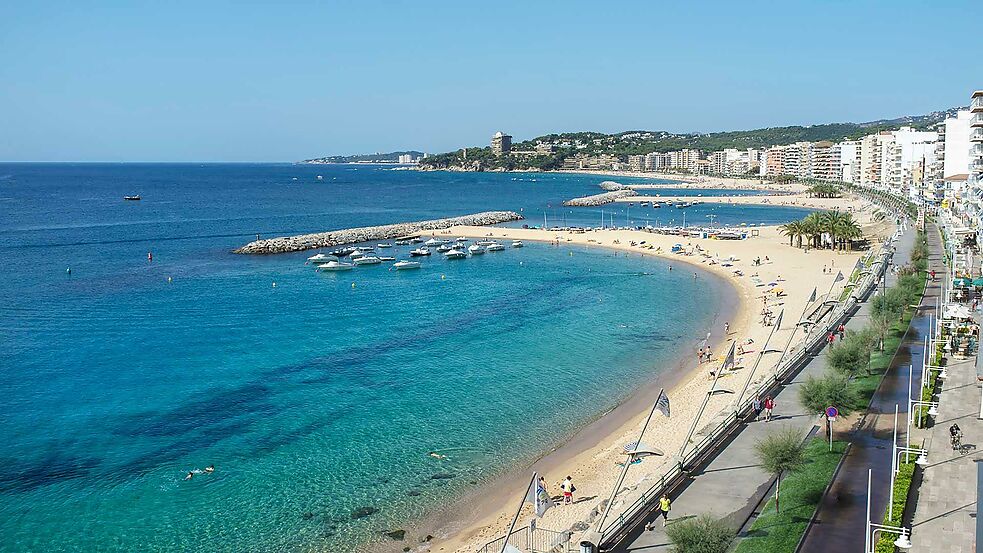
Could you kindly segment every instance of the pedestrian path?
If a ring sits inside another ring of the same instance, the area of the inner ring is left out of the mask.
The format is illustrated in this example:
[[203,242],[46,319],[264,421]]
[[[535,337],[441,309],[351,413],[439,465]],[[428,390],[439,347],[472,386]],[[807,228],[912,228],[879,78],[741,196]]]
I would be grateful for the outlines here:
[[[976,522],[977,474],[976,460],[983,456],[983,425],[978,418],[981,396],[975,365],[975,358],[948,361],[947,374],[939,399],[939,415],[924,437],[930,463],[922,470],[922,481],[915,494],[916,502],[912,520],[912,550],[950,553],[974,551]],[[955,422],[963,432],[963,451],[955,451],[951,448],[948,428]]]
[[[756,421],[744,424],[725,448],[715,455],[705,467],[691,474],[689,480],[681,490],[674,490],[670,521],[695,516],[706,513],[728,522],[736,529],[746,521],[772,486],[774,477],[759,466],[754,449],[755,444],[766,436],[784,427],[794,428],[805,437],[819,421],[819,416],[805,408],[799,401],[799,388],[809,376],[819,376],[826,371],[826,348],[821,353],[811,359],[801,371],[777,392],[775,412],[772,422]],[[652,530],[646,531],[640,528],[614,551],[655,553],[671,551],[671,544],[661,524],[657,522]],[[913,240],[908,232],[902,240],[897,256],[906,259]],[[848,328],[859,328],[864,323],[857,323],[855,317],[847,324]],[[866,303],[861,306],[861,312],[870,308]],[[654,521],[654,513],[647,519]]]

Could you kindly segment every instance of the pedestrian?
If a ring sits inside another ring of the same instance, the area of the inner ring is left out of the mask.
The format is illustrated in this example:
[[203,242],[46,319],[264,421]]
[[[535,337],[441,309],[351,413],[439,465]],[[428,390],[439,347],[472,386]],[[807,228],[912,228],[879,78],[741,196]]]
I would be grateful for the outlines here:
[[729,333],[729,322],[725,322],[724,328],[725,332],[725,335]]
[[666,493],[663,493],[660,499],[659,504],[659,509],[660,513],[663,518],[663,528],[667,525],[668,520],[668,516],[671,509],[671,502]]
[[573,484],[572,477],[568,475],[561,485],[561,489],[563,493],[564,504],[572,504],[573,500],[572,499],[573,494],[576,488]]
[[704,354],[704,350],[702,347],[699,349],[698,356],[698,364],[700,364],[703,362]]
[[769,394],[765,399],[763,403],[764,409],[764,415],[766,422],[771,420],[772,416],[772,412],[776,403],[774,401]]
[[831,331],[830,331],[827,337],[827,342],[829,346],[832,346],[835,340],[835,334]]
[[838,331],[840,340],[844,340],[845,336],[845,326],[842,322],[838,327]]
[[712,360],[712,355],[711,348],[708,346],[707,345],[706,352],[706,361],[708,362]]
[[760,397],[761,396],[755,396],[752,406],[753,408],[754,416],[756,423],[760,418],[761,411],[762,407],[762,403]]

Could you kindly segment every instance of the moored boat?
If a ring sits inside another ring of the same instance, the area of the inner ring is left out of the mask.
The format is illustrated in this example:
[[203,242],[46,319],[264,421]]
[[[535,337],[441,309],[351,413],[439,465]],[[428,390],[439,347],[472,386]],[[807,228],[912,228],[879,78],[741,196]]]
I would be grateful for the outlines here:
[[318,270],[329,271],[341,271],[350,270],[353,268],[353,264],[344,262],[336,261],[329,261],[329,262],[320,264],[317,266]]
[[505,246],[501,244],[496,242],[491,244],[486,247],[486,250],[490,252],[497,251],[501,251],[505,250]]
[[474,244],[468,247],[468,251],[472,256],[477,255],[481,255],[485,253],[485,247],[480,244]]
[[307,262],[315,265],[319,263],[326,263],[332,261],[338,261],[338,257],[330,254],[319,253],[307,258]]
[[392,256],[379,256],[379,259],[384,262],[395,261],[396,258]]
[[412,250],[409,252],[411,256],[427,256],[431,255],[430,249],[426,247],[422,247]]
[[466,253],[458,249],[452,249],[447,252],[443,254],[448,259],[463,259],[467,257]]
[[141,196],[137,195],[128,195],[130,196],[125,196],[122,198],[126,201],[139,201],[141,200]]
[[348,256],[355,252],[355,248],[347,247],[343,248],[339,248],[329,253],[332,255],[339,258]]
[[433,238],[429,240],[427,240],[424,244],[425,246],[430,247],[438,246],[446,243],[446,241],[441,239]]
[[520,248],[524,246],[524,244],[519,240],[513,240],[512,245],[513,248]]
[[423,265],[419,262],[413,261],[404,261],[395,262],[392,269],[398,270],[415,269],[419,269]]
[[387,243],[380,243],[375,247],[380,248],[392,248],[393,246],[393,244]]
[[442,244],[436,248],[437,252],[444,253],[451,250],[453,248],[452,247],[446,244]]
[[379,264],[383,261],[379,257],[373,256],[365,256],[354,260],[353,263],[356,265],[372,265]]

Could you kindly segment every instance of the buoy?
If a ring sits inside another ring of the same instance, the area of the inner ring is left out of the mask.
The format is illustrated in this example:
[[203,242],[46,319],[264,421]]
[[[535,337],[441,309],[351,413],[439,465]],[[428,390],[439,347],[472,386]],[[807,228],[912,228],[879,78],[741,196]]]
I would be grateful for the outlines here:
[[67,274],[71,274],[71,268],[67,268],[66,270]]
[[445,280],[446,278],[445,274],[441,274],[441,280]]
[[273,288],[277,287],[276,286],[276,282],[273,282],[272,285]]
[[351,285],[352,290],[353,289],[356,288],[356,284],[354,281]]
[[167,278],[167,282],[172,282],[172,277],[168,276]]

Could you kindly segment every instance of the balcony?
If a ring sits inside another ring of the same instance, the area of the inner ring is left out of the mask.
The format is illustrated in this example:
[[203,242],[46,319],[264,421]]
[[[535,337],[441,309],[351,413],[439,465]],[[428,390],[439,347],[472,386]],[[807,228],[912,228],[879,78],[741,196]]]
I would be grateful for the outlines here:
[[983,113],[974,113],[970,121],[970,125],[973,127],[983,127]]
[[970,106],[972,112],[983,112],[983,92],[976,92],[973,97]]
[[971,130],[970,135],[970,141],[975,142],[983,142],[983,128],[976,128]]

